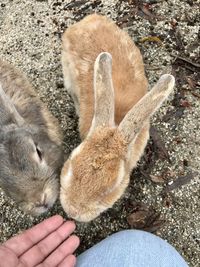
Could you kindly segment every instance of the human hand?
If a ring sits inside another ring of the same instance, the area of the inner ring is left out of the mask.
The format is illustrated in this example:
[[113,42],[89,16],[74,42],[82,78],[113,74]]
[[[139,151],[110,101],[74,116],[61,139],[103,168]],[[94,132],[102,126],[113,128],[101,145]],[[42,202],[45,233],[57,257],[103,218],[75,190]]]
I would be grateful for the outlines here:
[[69,236],[75,229],[75,224],[71,221],[63,222],[63,217],[56,215],[52,217],[45,220],[37,225],[26,231],[8,240],[0,246],[0,267],[31,267],[35,266],[40,267],[74,267],[76,262],[76,258],[73,254],[76,249],[79,245],[79,239],[76,235]]

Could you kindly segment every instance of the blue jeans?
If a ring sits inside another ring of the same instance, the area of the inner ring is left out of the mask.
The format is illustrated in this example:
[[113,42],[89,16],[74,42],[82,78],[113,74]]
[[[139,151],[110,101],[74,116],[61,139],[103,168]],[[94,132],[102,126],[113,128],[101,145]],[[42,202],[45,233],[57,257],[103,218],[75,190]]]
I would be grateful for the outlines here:
[[172,246],[162,239],[152,234],[143,231],[135,230],[126,230],[114,234],[108,237],[83,253],[77,258],[77,263],[76,267],[188,267],[187,263],[184,260],[179,254]]

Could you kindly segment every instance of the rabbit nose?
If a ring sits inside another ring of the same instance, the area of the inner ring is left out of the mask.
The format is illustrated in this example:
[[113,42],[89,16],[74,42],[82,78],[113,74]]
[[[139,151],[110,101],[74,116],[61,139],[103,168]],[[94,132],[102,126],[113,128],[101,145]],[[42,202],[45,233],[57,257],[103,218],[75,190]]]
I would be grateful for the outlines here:
[[50,208],[48,207],[50,206],[46,203],[42,205],[44,206],[43,207],[46,209]]

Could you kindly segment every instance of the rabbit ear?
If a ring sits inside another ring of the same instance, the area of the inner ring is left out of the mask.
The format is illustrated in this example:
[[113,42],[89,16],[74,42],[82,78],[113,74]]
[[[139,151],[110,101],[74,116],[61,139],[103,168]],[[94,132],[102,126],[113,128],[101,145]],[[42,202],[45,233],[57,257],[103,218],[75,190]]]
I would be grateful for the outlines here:
[[3,106],[7,112],[11,117],[15,123],[19,126],[23,125],[24,124],[24,120],[21,116],[16,109],[14,105],[11,101],[10,99],[5,93],[1,85],[0,86],[0,100]]
[[173,88],[175,83],[175,78],[171,75],[166,74],[161,76],[161,77],[152,89],[129,111],[120,124],[118,128],[118,129],[122,134],[128,143],[130,143],[144,126],[145,124],[161,105],[162,103],[168,96],[171,92]]
[[95,101],[94,108],[94,115],[91,128],[90,131],[93,131],[96,127],[101,126],[110,126],[114,125],[114,92],[112,80],[112,57],[109,53],[105,52],[101,53],[100,53],[96,59],[94,66],[94,97]]

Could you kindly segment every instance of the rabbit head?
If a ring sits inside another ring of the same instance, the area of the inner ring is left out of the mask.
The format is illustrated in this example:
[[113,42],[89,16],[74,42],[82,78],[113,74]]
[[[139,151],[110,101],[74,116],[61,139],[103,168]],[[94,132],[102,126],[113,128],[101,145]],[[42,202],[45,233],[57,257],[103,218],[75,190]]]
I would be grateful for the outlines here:
[[4,91],[0,85],[0,110],[2,115],[0,121],[1,126],[0,133],[0,185],[4,191],[20,205],[23,210],[33,215],[38,215],[48,210],[54,203],[58,196],[59,184],[58,177],[62,162],[62,151],[59,145],[52,141],[43,125],[37,126],[38,125],[28,123],[19,113],[8,95]]
[[150,118],[168,96],[172,90],[174,85],[174,77],[170,75],[163,75],[159,80],[152,90],[139,100],[127,114],[118,126],[115,125],[114,118],[114,93],[112,81],[112,59],[109,53],[103,52],[96,58],[94,69],[94,96],[95,100],[93,121],[88,134],[85,140],[74,150],[62,169],[61,176],[61,190],[60,197],[61,203],[64,209],[69,216],[77,220],[86,222],[95,218],[102,212],[109,208],[121,197],[129,182],[129,177],[131,170],[128,166],[129,152],[129,145],[134,143],[134,141],[143,128],[149,123]]

